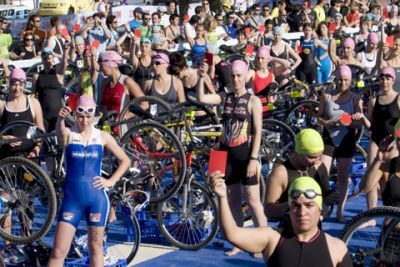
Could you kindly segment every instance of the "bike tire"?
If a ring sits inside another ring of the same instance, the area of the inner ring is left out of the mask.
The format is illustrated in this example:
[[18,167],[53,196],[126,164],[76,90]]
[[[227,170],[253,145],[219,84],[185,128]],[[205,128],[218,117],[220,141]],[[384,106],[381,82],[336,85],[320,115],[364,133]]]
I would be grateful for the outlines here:
[[[134,126],[121,138],[121,145],[132,161],[132,164],[137,167],[141,171],[144,178],[141,182],[148,183],[150,179],[149,176],[153,177],[153,185],[147,184],[147,188],[141,188],[144,192],[150,187],[150,204],[162,202],[173,196],[183,184],[186,173],[186,159],[185,152],[181,143],[173,132],[165,126],[157,122],[149,121]],[[131,141],[139,139],[142,144],[147,146],[147,148],[140,147],[137,142]],[[161,148],[157,147],[160,143],[164,143]],[[167,169],[173,167],[172,171]],[[165,170],[166,172],[162,174]]]
[[[353,259],[353,263],[364,266],[381,266],[375,261],[389,263],[387,261],[389,257],[392,261],[394,256],[398,264],[400,258],[398,237],[400,237],[399,227],[398,225],[400,221],[400,209],[395,207],[378,207],[360,213],[348,221],[341,232],[340,237],[346,244]],[[376,220],[376,226],[372,227],[360,228],[361,225],[372,220]],[[381,265],[384,266],[393,266],[391,265]],[[392,242],[394,238],[396,241]]]
[[[182,213],[182,203],[179,203],[181,193],[168,200],[159,204],[157,210],[157,220],[161,231],[169,242],[173,245],[184,250],[197,250],[208,245],[215,237],[218,231],[218,221],[217,206],[212,196],[211,191],[202,186],[193,180],[188,191],[188,202],[192,209],[196,209],[195,214],[192,210],[188,212],[190,219]],[[203,199],[204,202],[194,203],[196,199]],[[196,228],[199,224],[201,229]],[[205,216],[209,216],[208,218],[204,219]],[[205,236],[202,235],[204,232]]]
[[[13,222],[11,233],[8,233],[0,227],[0,236],[11,242],[21,244],[28,244],[38,240],[45,235],[50,229],[53,221],[55,217],[57,204],[55,191],[51,181],[48,176],[39,165],[25,158],[19,157],[9,157],[0,161],[0,186],[2,193],[6,192],[9,196],[8,204],[13,221],[14,222],[24,219],[29,219],[32,226],[22,225],[16,228]],[[29,228],[29,235],[22,236],[16,235],[17,230],[24,231],[18,228]],[[39,217],[46,205],[47,210],[44,218]],[[10,175],[15,173],[13,181],[8,178],[6,174]],[[20,216],[14,215],[12,211],[18,211]],[[36,209],[32,209],[35,202],[38,204]],[[31,193],[23,191],[33,188]],[[18,178],[17,174],[22,174],[23,178]],[[12,190],[6,190],[8,187],[13,188]],[[20,165],[22,168],[15,167]],[[31,231],[37,227],[37,230]]]

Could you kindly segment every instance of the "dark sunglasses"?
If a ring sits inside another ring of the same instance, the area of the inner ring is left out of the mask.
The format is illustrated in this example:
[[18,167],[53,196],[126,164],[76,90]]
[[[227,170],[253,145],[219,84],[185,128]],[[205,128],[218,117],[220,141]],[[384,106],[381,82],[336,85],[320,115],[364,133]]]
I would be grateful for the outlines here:
[[295,189],[290,192],[290,196],[292,199],[296,199],[300,197],[303,193],[307,199],[313,199],[317,197],[318,196],[323,196],[319,193],[318,193],[313,189],[301,190]]
[[46,58],[54,54],[50,51],[44,51],[41,53],[41,57]]
[[158,66],[164,64],[162,62],[158,61],[154,61],[153,64]]
[[13,84],[17,82],[24,83],[26,82],[26,80],[21,78],[22,79],[13,78],[15,79],[12,79],[10,80],[10,84]]
[[265,12],[269,12],[271,10],[269,9],[264,9],[263,11]]
[[35,39],[31,38],[26,38],[25,41],[33,41]]
[[78,113],[93,114],[95,112],[95,108],[88,108],[86,109],[82,107],[77,107],[77,111]]

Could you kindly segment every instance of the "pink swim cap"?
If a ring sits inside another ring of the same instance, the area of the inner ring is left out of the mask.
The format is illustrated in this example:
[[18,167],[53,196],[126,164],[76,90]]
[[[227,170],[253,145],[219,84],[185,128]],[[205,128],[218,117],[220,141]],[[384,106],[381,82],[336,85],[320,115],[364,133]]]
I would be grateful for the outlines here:
[[10,78],[11,82],[13,80],[20,80],[25,82],[26,80],[26,75],[24,71],[20,68],[15,68],[11,71]]
[[100,62],[103,64],[108,65],[108,66],[117,68],[119,64],[122,64],[123,62],[122,58],[117,52],[113,51],[110,50],[105,52],[100,55]]
[[231,71],[234,72],[243,73],[241,74],[247,75],[248,71],[248,66],[246,62],[242,60],[235,60],[232,64]]
[[343,78],[345,77],[350,79],[351,81],[352,77],[352,72],[349,66],[345,65],[340,65],[337,71],[337,78]]
[[[91,109],[89,108],[95,109],[96,105],[96,104],[92,96],[91,96],[84,94],[79,97],[77,105],[78,108],[82,108],[86,110]],[[93,112],[94,114],[94,109]]]
[[267,46],[263,46],[259,48],[257,52],[258,57],[259,56],[262,56],[266,58],[268,61],[270,58],[270,48]]
[[374,32],[370,32],[372,33],[369,33],[367,40],[368,43],[371,44],[377,44],[379,43],[379,39],[377,34]]
[[380,75],[390,75],[393,79],[394,81],[396,78],[396,74],[395,70],[391,67],[384,67],[381,71]]
[[167,54],[160,52],[158,52],[153,58],[153,60],[159,60],[163,62],[164,63],[169,65],[170,63],[169,56]]
[[348,47],[352,49],[353,51],[355,47],[355,43],[353,39],[351,38],[346,38],[344,41],[343,45],[344,47]]

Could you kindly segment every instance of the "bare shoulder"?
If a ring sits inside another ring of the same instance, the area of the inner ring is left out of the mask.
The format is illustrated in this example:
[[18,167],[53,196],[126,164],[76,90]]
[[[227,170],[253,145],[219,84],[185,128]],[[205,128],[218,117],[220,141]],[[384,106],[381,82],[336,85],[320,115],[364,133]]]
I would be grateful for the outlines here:
[[348,250],[346,244],[341,240],[326,233],[325,234],[329,251],[333,262],[335,266],[342,261],[346,254]]

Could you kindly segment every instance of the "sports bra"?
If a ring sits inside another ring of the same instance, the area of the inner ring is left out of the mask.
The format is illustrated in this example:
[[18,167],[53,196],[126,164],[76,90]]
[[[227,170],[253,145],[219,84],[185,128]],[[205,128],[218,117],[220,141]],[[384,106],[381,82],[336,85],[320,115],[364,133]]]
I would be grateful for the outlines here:
[[377,60],[377,52],[375,52],[372,59],[368,59],[364,50],[360,53],[361,57],[361,62],[364,67],[365,71],[367,74],[371,74],[372,70],[375,68]]
[[173,76],[171,74],[171,79],[170,86],[167,92],[163,94],[160,93],[156,90],[155,85],[155,81],[153,80],[150,90],[150,95],[161,99],[168,103],[171,107],[176,105],[179,101],[178,100],[178,95],[176,90],[174,86],[173,80]]
[[266,88],[273,80],[273,73],[270,71],[268,71],[268,75],[265,77],[261,77],[259,76],[257,71],[255,72],[254,81],[254,85],[253,90],[254,88],[254,94],[258,94]]
[[270,55],[273,57],[284,59],[288,59],[288,56],[286,44],[283,46],[285,47],[283,52],[280,54],[279,55],[274,52],[272,48],[272,46],[270,50]]

